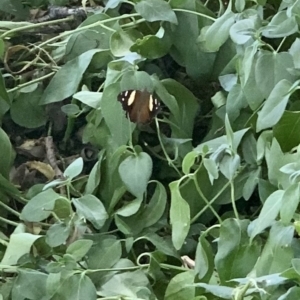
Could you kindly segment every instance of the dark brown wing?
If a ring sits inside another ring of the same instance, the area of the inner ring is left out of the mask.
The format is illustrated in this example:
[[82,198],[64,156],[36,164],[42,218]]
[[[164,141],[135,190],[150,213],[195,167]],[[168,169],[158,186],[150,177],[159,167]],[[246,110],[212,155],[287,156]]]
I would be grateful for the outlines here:
[[126,111],[126,115],[132,122],[145,124],[150,122],[155,116],[158,113],[160,106],[159,100],[155,96],[150,93],[146,91],[133,90],[129,90],[123,92],[119,94],[118,99],[122,104],[123,109]]

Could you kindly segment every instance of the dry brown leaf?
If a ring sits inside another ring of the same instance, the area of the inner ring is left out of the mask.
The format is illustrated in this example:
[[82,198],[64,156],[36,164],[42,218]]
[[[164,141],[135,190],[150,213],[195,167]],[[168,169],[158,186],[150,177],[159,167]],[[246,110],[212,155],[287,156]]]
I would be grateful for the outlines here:
[[39,158],[40,159],[44,159],[45,157],[45,147],[43,142],[42,139],[34,140],[35,139],[31,140],[26,140],[23,144],[16,148],[17,152],[24,155],[31,157]]
[[55,175],[55,173],[52,167],[48,164],[43,162],[37,161],[29,161],[31,162],[27,162],[26,165],[27,166],[31,169],[37,170],[38,171],[44,175],[49,181],[53,179]]

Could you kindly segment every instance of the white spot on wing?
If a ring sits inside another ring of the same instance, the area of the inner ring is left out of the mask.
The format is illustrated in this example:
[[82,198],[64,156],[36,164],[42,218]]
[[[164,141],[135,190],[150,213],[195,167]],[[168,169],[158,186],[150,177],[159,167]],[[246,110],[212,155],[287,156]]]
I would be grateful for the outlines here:
[[135,99],[136,93],[135,89],[134,91],[132,91],[128,99],[127,104],[128,106],[132,105]]
[[159,105],[158,101],[155,97],[154,100],[154,106],[155,110],[157,110]]
[[149,98],[149,109],[152,113],[154,107],[153,102],[154,101],[152,95],[150,95]]

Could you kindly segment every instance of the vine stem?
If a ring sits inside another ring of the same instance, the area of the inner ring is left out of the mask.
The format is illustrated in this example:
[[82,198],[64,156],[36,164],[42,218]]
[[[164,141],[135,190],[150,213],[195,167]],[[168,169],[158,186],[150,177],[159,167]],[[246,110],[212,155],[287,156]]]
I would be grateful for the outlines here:
[[236,219],[239,220],[239,216],[236,205],[235,200],[234,194],[235,194],[234,182],[233,178],[230,182],[231,190],[231,200],[233,209],[235,216]]
[[98,26],[101,26],[102,24],[120,20],[122,19],[140,16],[138,13],[134,13],[132,14],[126,14],[116,17],[99,21],[96,22],[88,25],[76,28],[75,30],[69,31],[64,32],[59,35],[47,40],[39,45],[41,47],[42,47],[58,40],[62,38],[78,32]]
[[0,217],[0,222],[2,222],[16,227],[20,224],[16,222],[14,222],[12,221],[2,217]]
[[204,201],[205,202],[207,207],[209,207],[217,219],[220,224],[222,224],[222,220],[218,214],[209,202],[208,200],[203,193],[198,183],[196,176],[194,174],[193,179],[194,183],[197,191],[200,196]]
[[165,156],[167,160],[169,165],[173,167],[176,172],[177,172],[180,177],[182,176],[181,172],[178,169],[174,164],[172,160],[167,153],[164,147],[161,137],[160,132],[159,123],[157,118],[155,118],[156,127],[157,129],[157,133],[160,145]]
[[7,210],[11,213],[18,217],[20,216],[20,213],[16,211],[1,201],[0,202],[0,206],[1,206]]
[[[64,32],[59,35],[49,39],[39,45],[41,47],[42,47],[58,40],[62,38],[78,32],[98,26],[102,26],[103,24],[128,18],[132,18],[140,16],[140,14],[136,13],[132,13],[134,14],[126,14],[119,16],[103,20],[84,26],[76,28],[75,30],[69,31]],[[35,24],[31,24],[23,27],[11,29],[0,36],[0,38],[3,38],[13,33],[23,31],[40,27],[47,25],[50,25],[65,22],[70,20],[74,18],[72,17],[67,17],[67,18],[56,20],[49,21],[41,23]],[[176,8],[177,9],[173,9],[173,11],[183,12],[192,14],[215,21],[216,19],[214,18],[201,13],[184,9]],[[144,20],[143,17],[142,20]],[[141,22],[141,20],[138,21]]]
[[20,267],[8,265],[0,265],[0,269],[2,272],[11,273],[17,273],[19,268]]
[[281,41],[279,45],[276,50],[277,54],[279,52],[286,39],[286,37],[284,37]]
[[16,91],[25,87],[44,80],[45,79],[50,77],[54,75],[57,72],[52,72],[39,78],[37,78],[31,81],[27,82],[23,84],[21,84],[11,89],[7,90],[7,93],[10,93]]
[[220,224],[216,224],[208,228],[204,231],[203,230],[202,235],[204,235],[205,238],[209,232],[214,229],[219,228],[222,226]]
[[[234,200],[234,186],[233,185],[234,180],[238,174],[239,174],[244,170],[245,166],[243,166],[239,172],[237,172],[232,180],[227,182],[218,193],[214,196],[212,200],[208,202],[211,206],[217,199],[226,189],[227,187],[231,185],[231,200]],[[192,218],[190,224],[194,223],[204,212],[209,206],[207,204],[203,209]],[[235,202],[233,201],[234,203],[235,215],[239,220],[237,210],[235,204]]]
[[[3,33],[0,37],[0,39],[4,39],[5,37],[18,32],[24,31],[41,27],[45,26],[50,25],[61,23],[72,20],[73,19],[73,15],[72,17],[69,17],[61,19],[54,20],[38,23],[36,23],[28,25],[22,27],[14,28]],[[18,23],[17,21],[16,23]]]
[[[215,196],[210,202],[209,200],[209,205],[212,205],[217,199],[225,190],[230,184],[229,180]],[[209,206],[207,204],[203,209],[192,218],[190,223],[192,224],[193,223],[202,215]]]
[[201,13],[194,11],[187,10],[185,9],[176,8],[172,10],[174,11],[185,12],[187,13],[194,14],[198,16],[200,16],[206,18],[215,22],[217,20],[214,18]]

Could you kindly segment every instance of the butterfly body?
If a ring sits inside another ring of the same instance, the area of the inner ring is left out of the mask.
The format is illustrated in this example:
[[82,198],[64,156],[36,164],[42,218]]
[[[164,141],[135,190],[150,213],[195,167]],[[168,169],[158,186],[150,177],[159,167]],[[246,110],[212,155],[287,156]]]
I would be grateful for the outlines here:
[[128,90],[119,94],[118,99],[121,102],[122,106],[126,113],[126,115],[132,122],[144,124],[148,123],[156,116],[159,111],[160,105],[159,100],[152,94],[147,91],[133,90]]

